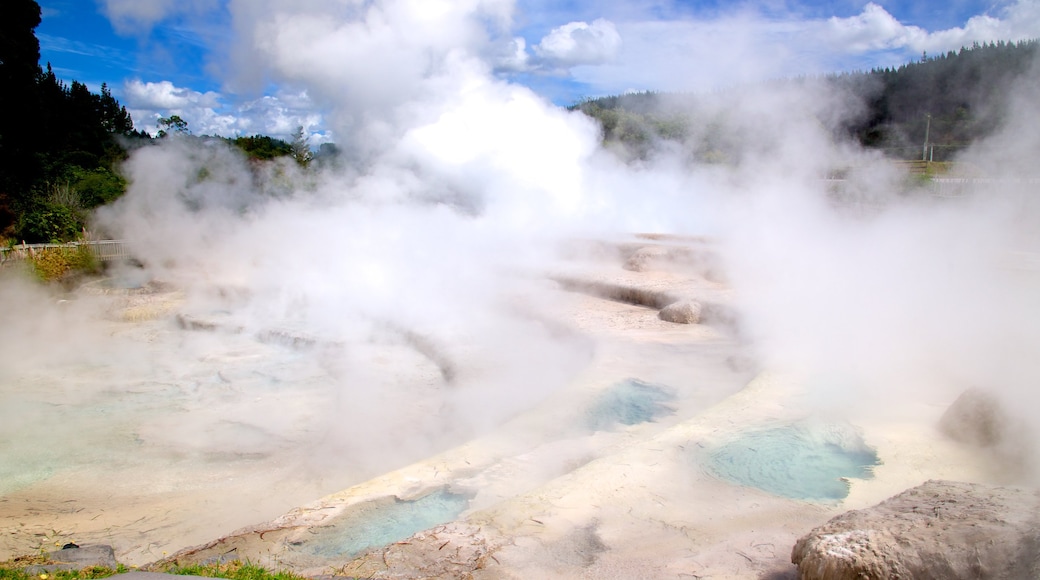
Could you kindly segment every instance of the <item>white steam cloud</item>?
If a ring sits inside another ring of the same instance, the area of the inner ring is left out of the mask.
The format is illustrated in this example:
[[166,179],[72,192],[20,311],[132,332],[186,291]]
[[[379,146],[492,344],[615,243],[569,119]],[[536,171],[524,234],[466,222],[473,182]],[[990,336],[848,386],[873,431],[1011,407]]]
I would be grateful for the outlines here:
[[[137,150],[125,164],[130,191],[98,217],[102,229],[127,241],[149,275],[183,289],[185,324],[213,325],[217,332],[175,334],[168,351],[136,366],[160,368],[164,378],[140,382],[152,390],[190,384],[177,400],[189,412],[158,419],[140,434],[182,450],[246,452],[275,448],[292,460],[369,476],[494,426],[566,386],[589,357],[589,344],[552,324],[560,294],[545,276],[559,265],[558,244],[577,238],[606,238],[638,231],[714,235],[730,278],[741,332],[768,367],[794,371],[818,388],[812,403],[829,409],[927,397],[946,402],[969,385],[991,386],[1032,409],[1040,369],[1033,351],[1040,342],[1038,275],[1019,256],[1039,252],[1037,206],[1019,190],[952,201],[898,197],[901,176],[888,163],[834,137],[822,121],[856,114],[856,107],[815,87],[726,94],[691,113],[694,136],[724,136],[744,145],[724,164],[698,164],[664,144],[657,155],[629,166],[601,148],[599,128],[583,115],[552,106],[529,90],[493,75],[495,57],[511,40],[512,3],[502,0],[233,1],[235,84],[275,82],[305,94],[323,111],[345,158],[304,171],[288,160],[257,168],[220,142],[196,146],[175,138]],[[610,74],[630,72],[654,41],[695,30],[702,52],[668,60],[672,75],[718,60],[740,79],[787,57],[783,50],[755,51],[758,19],[731,18],[724,43],[703,25],[575,23],[556,29],[534,49],[539,56],[574,65],[604,61],[616,52],[619,64]],[[1038,91],[1032,80],[1017,88],[1005,131],[965,157],[991,176],[1030,176],[1038,150]],[[117,367],[140,351],[97,332],[74,311],[66,317],[94,348],[61,360]],[[834,207],[822,177],[835,167],[851,168],[847,187],[877,213],[853,216]],[[277,365],[252,336],[310,341],[318,347]],[[138,97],[177,106],[199,99],[170,85],[141,83]],[[868,48],[877,44],[855,28],[892,25],[872,4],[846,35]],[[210,372],[214,357],[241,374]],[[450,390],[437,386],[455,372]],[[251,398],[259,381],[265,394]]]

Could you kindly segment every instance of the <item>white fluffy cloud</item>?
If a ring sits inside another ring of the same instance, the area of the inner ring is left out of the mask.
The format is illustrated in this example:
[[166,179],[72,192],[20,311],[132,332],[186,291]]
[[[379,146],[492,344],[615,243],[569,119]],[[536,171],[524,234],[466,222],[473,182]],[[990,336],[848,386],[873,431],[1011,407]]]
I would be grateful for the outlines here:
[[604,19],[597,19],[590,23],[580,21],[574,22],[555,28],[534,47],[534,52],[543,60],[555,65],[566,67],[581,65],[603,64],[612,60],[621,48],[622,40],[614,23]]
[[808,29],[813,32],[822,32],[821,37],[833,49],[853,53],[879,50],[904,49],[917,52],[956,50],[963,46],[969,46],[976,42],[989,42],[999,40],[1022,40],[1040,36],[1040,3],[1035,0],[1021,0],[1004,8],[997,17],[985,14],[973,16],[963,26],[931,32],[917,26],[902,24],[882,7],[872,2],[867,4],[860,14],[845,18],[831,18],[824,23],[808,23]]
[[[228,136],[262,134],[288,139],[299,125],[313,131],[319,131],[323,121],[305,92],[289,93],[283,92],[229,105],[221,94],[210,91],[204,93],[173,85],[169,80],[155,83],[132,80],[124,86],[124,99],[137,127],[155,135],[158,128],[156,124],[159,118],[177,115],[188,122],[189,130],[196,134]],[[318,133],[313,136],[316,142],[329,140],[328,133]]]
[[146,32],[157,23],[171,16],[181,14],[206,12],[214,9],[220,5],[219,0],[98,0],[103,12],[120,32],[127,33],[133,33]]
[[[618,36],[624,39],[612,60],[593,66],[576,66],[569,71],[575,80],[591,88],[591,94],[619,93],[628,90],[704,90],[765,79],[902,63],[919,57],[923,51],[933,54],[970,46],[975,42],[1014,41],[1040,37],[1040,0],[1019,0],[990,15],[975,15],[961,27],[933,31],[902,23],[877,3],[868,3],[857,15],[824,19],[805,19],[798,16],[768,16],[743,8],[705,18],[660,19],[651,11],[627,14],[627,18],[613,18]],[[569,36],[561,26],[538,46],[562,46]]]
[[[519,16],[514,14],[514,0],[310,0],[303,2],[275,0],[97,0],[116,25],[142,27],[226,6],[235,31],[204,38],[215,51],[232,47],[232,56],[208,63],[224,80],[223,95],[195,93],[165,83],[137,84],[130,91],[141,105],[130,104],[141,122],[181,109],[194,130],[228,133],[276,130],[307,123],[315,116],[294,105],[288,93],[306,85],[315,103],[329,112],[325,121],[341,135],[364,125],[377,132],[414,120],[395,119],[392,123],[369,123],[369,119],[391,119],[390,110],[410,116],[422,115],[422,107],[405,108],[408,102],[449,97],[483,78],[482,67],[492,67],[506,75],[522,73],[573,79],[590,95],[639,90],[703,90],[765,79],[899,64],[919,57],[923,51],[933,54],[981,42],[1040,38],[1040,0],[1010,0],[999,8],[966,20],[962,26],[935,31],[901,22],[877,2],[866,3],[858,13],[843,17],[807,19],[797,13],[763,12],[743,3],[736,9],[722,8],[705,17],[682,12],[673,1],[645,0],[559,6],[519,0]],[[283,93],[229,105],[235,92],[258,91],[273,84]],[[524,10],[540,15],[526,36],[512,25],[529,19]]]
[[868,3],[860,14],[846,18],[831,17],[822,27],[824,40],[836,48],[854,52],[895,48],[906,46],[927,36],[927,32],[918,27],[903,25],[882,7],[873,3]]

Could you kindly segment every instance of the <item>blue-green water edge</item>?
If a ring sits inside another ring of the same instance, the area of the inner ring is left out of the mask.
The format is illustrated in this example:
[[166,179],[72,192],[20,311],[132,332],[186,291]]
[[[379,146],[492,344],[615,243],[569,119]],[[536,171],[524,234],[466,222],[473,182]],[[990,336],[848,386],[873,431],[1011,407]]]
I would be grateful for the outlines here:
[[371,549],[388,545],[405,539],[420,531],[455,520],[468,506],[472,496],[450,492],[446,489],[441,489],[416,499],[406,501],[390,497],[363,503],[353,507],[317,530],[319,535],[306,543],[306,550],[321,557],[355,557]]
[[707,449],[706,468],[717,477],[743,485],[755,487],[776,495],[792,498],[815,500],[842,500],[849,494],[849,484],[844,478],[868,479],[873,477],[873,467],[880,464],[876,450],[866,445],[859,433],[850,425],[801,422],[749,432],[718,446]]

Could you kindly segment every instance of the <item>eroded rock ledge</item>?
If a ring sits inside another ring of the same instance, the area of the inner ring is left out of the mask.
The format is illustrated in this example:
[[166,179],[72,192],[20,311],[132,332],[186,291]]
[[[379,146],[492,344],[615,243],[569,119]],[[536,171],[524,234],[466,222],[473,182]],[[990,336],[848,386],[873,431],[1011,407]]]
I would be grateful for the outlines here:
[[1038,520],[1038,492],[1031,489],[932,480],[901,493],[873,507],[842,514],[798,540],[792,551],[792,559],[802,580],[869,579],[1015,579],[1040,577],[1040,526]]

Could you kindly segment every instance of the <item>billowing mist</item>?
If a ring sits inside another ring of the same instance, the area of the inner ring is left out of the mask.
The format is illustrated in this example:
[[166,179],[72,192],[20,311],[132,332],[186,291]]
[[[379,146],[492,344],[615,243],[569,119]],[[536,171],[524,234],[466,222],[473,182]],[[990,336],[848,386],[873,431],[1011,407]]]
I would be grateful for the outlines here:
[[[707,235],[715,239],[733,295],[740,338],[762,367],[805,376],[815,404],[828,411],[875,406],[878,412],[899,413],[901,400],[920,396],[947,402],[972,385],[995,389],[1020,409],[1032,408],[1039,372],[1040,308],[1036,188],[1040,92],[1034,79],[1017,87],[1002,132],[970,149],[962,159],[995,182],[962,199],[900,194],[906,177],[881,157],[836,139],[827,123],[859,115],[860,105],[808,83],[706,100],[690,117],[718,121],[740,139],[740,155],[723,163],[701,163],[667,142],[635,162],[602,148],[595,121],[551,105],[528,89],[498,78],[486,54],[501,54],[514,14],[506,0],[342,2],[231,1],[236,36],[229,48],[229,83],[248,88],[273,81],[303,89],[325,111],[343,156],[302,169],[290,161],[258,168],[217,140],[203,146],[175,137],[135,151],[122,168],[131,186],[126,196],[97,215],[96,230],[127,242],[141,266],[113,272],[115,278],[166,285],[177,294],[180,331],[162,326],[134,334],[104,315],[88,297],[69,302],[5,280],[4,381],[31,389],[43,385],[96,408],[93,414],[70,413],[63,425],[43,426],[42,444],[99,454],[104,441],[75,433],[96,428],[99,417],[135,412],[127,390],[166,396],[169,407],[145,407],[148,422],[119,435],[162,444],[170,457],[277,453],[286,468],[336,474],[333,490],[465,440],[544,400],[572,380],[596,345],[552,324],[561,294],[548,276],[567,267],[564,249],[574,240],[611,239],[637,232]],[[51,403],[27,404],[16,412],[5,407],[4,434],[32,429]],[[825,177],[836,168],[848,169],[841,201]],[[287,343],[296,348],[287,360],[273,352]]]

